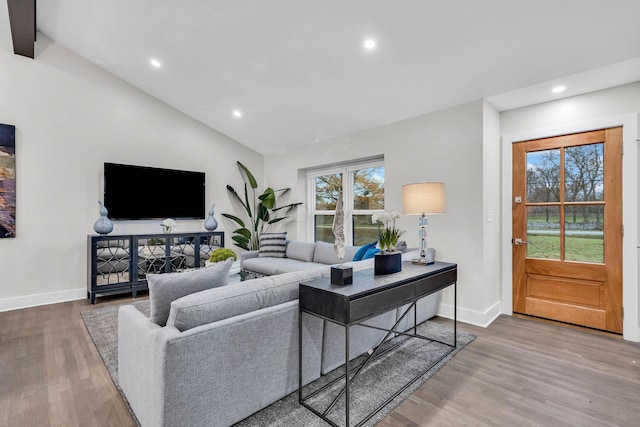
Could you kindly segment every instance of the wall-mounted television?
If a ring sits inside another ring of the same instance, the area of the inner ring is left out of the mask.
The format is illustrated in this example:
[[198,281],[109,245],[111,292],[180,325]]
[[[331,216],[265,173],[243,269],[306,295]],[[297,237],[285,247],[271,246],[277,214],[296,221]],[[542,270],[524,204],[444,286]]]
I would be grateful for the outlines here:
[[205,172],[198,172],[109,163],[104,163],[104,204],[109,213],[109,218],[124,220],[157,219],[171,218],[178,219],[205,219]]

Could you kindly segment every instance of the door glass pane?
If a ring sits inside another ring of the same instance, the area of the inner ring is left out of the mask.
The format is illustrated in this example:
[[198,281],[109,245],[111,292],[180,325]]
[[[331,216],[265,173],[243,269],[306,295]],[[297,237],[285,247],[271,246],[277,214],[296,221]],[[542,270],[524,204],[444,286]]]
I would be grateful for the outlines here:
[[527,203],[559,202],[560,198],[560,149],[554,149],[527,153]]
[[315,178],[316,210],[325,211],[334,211],[336,207],[336,203],[339,191],[342,187],[342,173],[337,173],[335,174],[324,175]]
[[568,147],[565,150],[565,201],[604,201],[604,191],[603,143],[582,146]]
[[579,206],[565,206],[565,259],[571,261],[579,261],[599,263],[604,263],[604,206],[600,205],[583,205]]
[[322,241],[330,243],[335,243],[335,239],[333,235],[333,225],[334,215],[315,215],[315,241]]
[[560,226],[559,217],[560,210],[559,206],[529,206],[527,209],[527,257],[550,259],[560,259]]
[[354,171],[354,210],[384,210],[384,166],[366,168]]
[[362,214],[360,215],[353,215],[353,246],[361,246],[368,243],[371,243],[378,240],[378,227],[376,224],[372,224],[372,214]]

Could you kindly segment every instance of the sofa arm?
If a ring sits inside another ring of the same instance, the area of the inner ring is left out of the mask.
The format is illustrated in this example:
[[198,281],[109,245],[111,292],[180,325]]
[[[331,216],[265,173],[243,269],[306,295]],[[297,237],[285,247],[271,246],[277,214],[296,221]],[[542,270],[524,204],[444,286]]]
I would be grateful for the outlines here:
[[259,251],[255,250],[253,251],[246,251],[241,253],[240,256],[241,263],[247,259],[256,258],[258,257]]
[[143,426],[156,426],[164,425],[165,411],[164,397],[165,379],[165,360],[167,341],[179,335],[178,331],[171,327],[162,327],[152,322],[132,305],[127,305],[119,308],[118,315],[118,382],[138,419]]

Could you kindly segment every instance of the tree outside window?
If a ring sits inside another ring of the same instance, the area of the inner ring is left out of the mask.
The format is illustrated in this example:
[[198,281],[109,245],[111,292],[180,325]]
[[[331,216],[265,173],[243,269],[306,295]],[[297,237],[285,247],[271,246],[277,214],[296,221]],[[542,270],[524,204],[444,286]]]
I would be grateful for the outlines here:
[[315,241],[334,242],[332,227],[335,208],[339,190],[343,190],[345,217],[345,239],[357,247],[377,240],[378,231],[376,225],[371,223],[371,214],[384,211],[384,166],[382,161],[363,164],[347,165],[321,171],[316,171],[309,174],[310,192],[311,198],[314,202],[311,214],[312,233]]

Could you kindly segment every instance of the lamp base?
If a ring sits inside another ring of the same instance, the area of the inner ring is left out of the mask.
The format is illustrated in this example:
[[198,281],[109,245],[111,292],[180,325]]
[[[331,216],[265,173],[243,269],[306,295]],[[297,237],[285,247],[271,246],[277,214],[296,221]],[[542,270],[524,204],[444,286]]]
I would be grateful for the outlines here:
[[422,265],[431,265],[435,263],[435,261],[428,261],[425,259],[419,259],[421,258],[411,260],[412,265],[413,264]]

